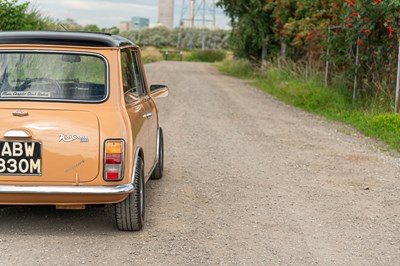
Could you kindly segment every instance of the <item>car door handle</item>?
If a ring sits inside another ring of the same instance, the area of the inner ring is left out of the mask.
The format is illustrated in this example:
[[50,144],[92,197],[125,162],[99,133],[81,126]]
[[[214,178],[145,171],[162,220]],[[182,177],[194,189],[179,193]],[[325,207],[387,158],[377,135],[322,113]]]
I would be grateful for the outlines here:
[[144,118],[148,118],[152,117],[153,114],[151,113],[145,113],[147,114],[143,115]]

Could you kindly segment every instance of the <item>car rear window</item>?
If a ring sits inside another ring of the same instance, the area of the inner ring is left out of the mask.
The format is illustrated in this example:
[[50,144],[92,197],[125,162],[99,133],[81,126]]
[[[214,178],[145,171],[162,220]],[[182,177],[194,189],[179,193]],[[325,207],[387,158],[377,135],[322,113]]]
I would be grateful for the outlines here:
[[107,94],[107,65],[105,59],[97,55],[90,54],[70,53],[17,52],[0,52],[0,100],[30,100],[53,101],[80,101],[97,102],[106,98]]

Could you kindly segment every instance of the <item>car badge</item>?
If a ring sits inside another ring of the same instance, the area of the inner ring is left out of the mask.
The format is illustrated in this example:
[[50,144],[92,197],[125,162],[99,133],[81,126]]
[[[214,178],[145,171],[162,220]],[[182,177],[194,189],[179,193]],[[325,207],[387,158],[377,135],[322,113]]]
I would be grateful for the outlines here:
[[26,111],[21,110],[17,110],[12,113],[14,117],[15,116],[21,117],[25,116],[27,116],[30,114]]
[[80,142],[89,142],[89,138],[86,136],[79,136],[75,134],[65,135],[66,134],[63,134],[59,135],[59,142],[72,142],[76,140],[80,140]]

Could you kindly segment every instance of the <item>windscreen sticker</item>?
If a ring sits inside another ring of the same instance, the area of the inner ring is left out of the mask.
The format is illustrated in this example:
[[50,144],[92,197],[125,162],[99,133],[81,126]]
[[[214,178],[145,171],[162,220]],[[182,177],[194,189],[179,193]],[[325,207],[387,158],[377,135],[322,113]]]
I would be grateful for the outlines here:
[[49,92],[43,92],[25,91],[3,91],[5,92],[1,92],[0,96],[3,97],[22,97],[45,98],[49,98],[51,97],[51,93]]

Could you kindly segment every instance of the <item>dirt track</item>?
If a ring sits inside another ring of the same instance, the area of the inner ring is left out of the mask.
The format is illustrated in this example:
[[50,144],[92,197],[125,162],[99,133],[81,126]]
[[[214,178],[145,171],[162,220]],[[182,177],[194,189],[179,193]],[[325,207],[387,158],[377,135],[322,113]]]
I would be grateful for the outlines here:
[[381,151],[381,144],[361,136],[346,126],[326,121],[281,103],[236,79],[222,76],[208,64],[162,62],[146,66],[151,83],[167,83],[170,87],[170,97],[158,100],[166,144],[166,156],[164,178],[159,181],[150,181],[146,186],[146,222],[144,231],[136,233],[119,232],[115,229],[113,207],[77,211],[58,211],[51,207],[16,207],[0,209],[0,265],[96,265],[100,264],[117,265],[342,265],[400,265],[400,160]]

